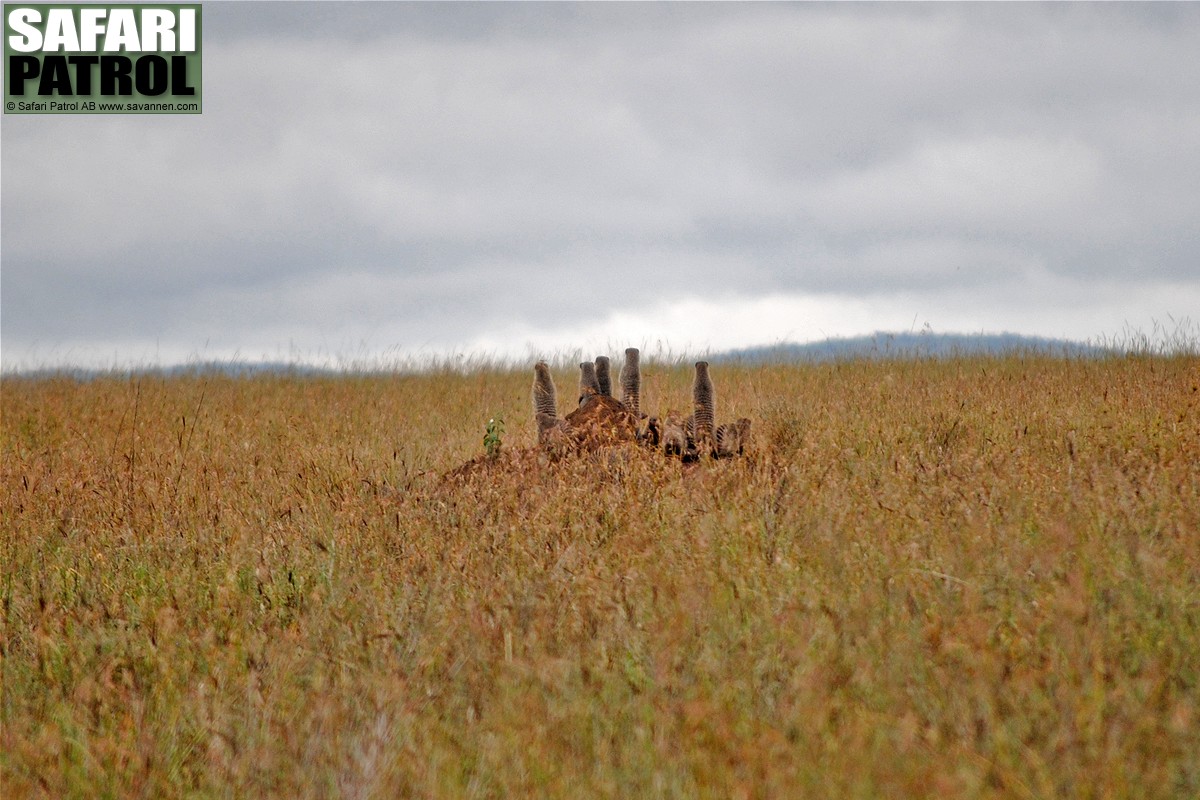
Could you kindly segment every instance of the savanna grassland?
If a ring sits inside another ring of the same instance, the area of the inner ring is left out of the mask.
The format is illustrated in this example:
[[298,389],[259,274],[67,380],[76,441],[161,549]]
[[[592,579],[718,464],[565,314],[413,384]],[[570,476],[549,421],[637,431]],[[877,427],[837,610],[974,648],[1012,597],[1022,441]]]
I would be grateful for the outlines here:
[[[0,795],[22,797],[1039,797],[1200,798],[1200,360],[1193,356],[1063,359],[1033,356],[713,367],[719,419],[754,418],[754,448],[746,458],[687,466],[632,447],[554,464],[512,454],[534,442],[527,370],[371,376],[5,378],[0,385],[0,559]],[[691,367],[643,366],[643,409],[689,408]],[[485,423],[505,419],[501,454],[460,482],[440,477],[482,452]],[[565,367],[555,371],[563,406],[577,375]]]

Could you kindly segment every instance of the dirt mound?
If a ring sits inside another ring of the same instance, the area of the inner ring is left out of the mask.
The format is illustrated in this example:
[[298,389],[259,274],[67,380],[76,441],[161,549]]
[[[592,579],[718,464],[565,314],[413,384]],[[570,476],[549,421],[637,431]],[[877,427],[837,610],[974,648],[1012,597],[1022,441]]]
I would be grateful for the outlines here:
[[522,473],[536,476],[542,469],[555,460],[543,447],[504,450],[495,456],[480,455],[443,474],[440,481],[443,485],[450,484],[465,483],[477,478],[488,478],[497,474]]
[[547,467],[571,455],[598,454],[616,447],[637,442],[637,421],[621,402],[609,396],[590,394],[582,405],[549,429],[544,442],[533,448],[506,449],[494,456],[481,455],[444,474],[441,479],[443,484],[464,483],[479,477],[488,477],[497,474],[519,472],[533,476],[538,475]]
[[606,395],[591,395],[585,399],[582,405],[567,415],[565,419],[572,436],[582,448],[589,449],[621,442],[633,442],[637,440],[638,419],[619,401]]

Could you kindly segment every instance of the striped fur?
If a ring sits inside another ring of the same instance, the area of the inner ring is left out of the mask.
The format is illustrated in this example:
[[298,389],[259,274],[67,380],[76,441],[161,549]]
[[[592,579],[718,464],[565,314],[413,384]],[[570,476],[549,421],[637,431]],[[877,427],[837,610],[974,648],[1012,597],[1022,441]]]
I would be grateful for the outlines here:
[[705,361],[697,361],[695,365],[695,377],[693,385],[693,397],[694,435],[697,450],[701,453],[712,452],[714,445],[715,395],[712,381],[709,372],[709,364]]
[[535,418],[539,414],[544,414],[553,419],[557,419],[557,403],[556,388],[548,367],[545,361],[538,361],[534,368],[535,374],[532,389],[532,399]]
[[625,362],[620,372],[620,380],[622,392],[621,400],[624,405],[632,414],[635,420],[640,420],[640,351],[636,348],[626,348],[625,353]]
[[612,397],[612,390],[610,370],[610,359],[606,356],[597,356],[594,361],[597,380],[600,394],[606,396]]

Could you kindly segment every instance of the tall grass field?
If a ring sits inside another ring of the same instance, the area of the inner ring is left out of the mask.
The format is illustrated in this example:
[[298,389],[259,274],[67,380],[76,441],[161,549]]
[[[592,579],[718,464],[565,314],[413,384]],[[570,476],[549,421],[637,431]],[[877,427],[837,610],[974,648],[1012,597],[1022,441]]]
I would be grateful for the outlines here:
[[[753,445],[744,458],[688,464],[633,445],[552,461],[536,451],[528,369],[488,368],[380,375],[5,377],[0,385],[0,797],[143,798],[592,798],[1200,798],[1200,360],[1195,355],[1070,358],[1024,355],[757,366],[713,364],[718,423],[752,417]],[[690,412],[691,364],[643,364],[643,410]],[[554,370],[564,414],[579,374],[566,365]]]

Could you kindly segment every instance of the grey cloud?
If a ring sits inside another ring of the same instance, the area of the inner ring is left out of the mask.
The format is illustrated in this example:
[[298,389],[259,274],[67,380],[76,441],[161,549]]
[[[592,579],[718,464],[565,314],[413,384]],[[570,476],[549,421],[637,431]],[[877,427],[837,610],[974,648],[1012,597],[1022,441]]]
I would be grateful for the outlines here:
[[812,4],[363,4],[214,4],[205,7],[205,114],[201,117],[10,117],[5,120],[3,219],[4,337],[11,343],[125,336],[193,341],[213,329],[254,342],[302,331],[317,320],[328,329],[461,343],[514,323],[563,327],[583,311],[641,309],[668,287],[684,296],[836,293],[863,297],[951,289],[990,299],[1042,272],[1076,281],[1195,282],[1200,245],[1193,220],[1200,217],[1200,6]]

